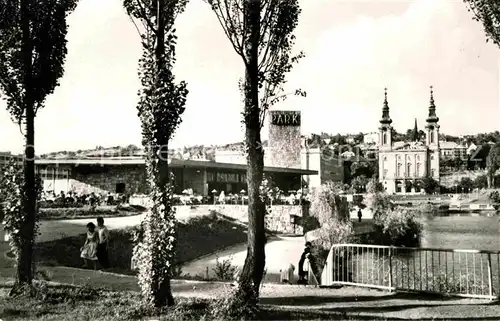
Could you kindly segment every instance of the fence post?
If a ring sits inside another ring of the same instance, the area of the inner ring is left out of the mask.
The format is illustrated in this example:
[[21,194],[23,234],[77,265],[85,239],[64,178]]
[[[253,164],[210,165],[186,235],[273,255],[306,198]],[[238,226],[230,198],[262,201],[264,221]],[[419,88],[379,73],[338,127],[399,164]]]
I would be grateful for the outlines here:
[[391,292],[393,290],[392,287],[393,280],[392,279],[393,270],[392,265],[392,247],[390,247],[389,250],[389,288],[391,288]]
[[493,299],[492,279],[492,268],[491,257],[491,253],[488,253],[488,283],[489,293],[490,299]]

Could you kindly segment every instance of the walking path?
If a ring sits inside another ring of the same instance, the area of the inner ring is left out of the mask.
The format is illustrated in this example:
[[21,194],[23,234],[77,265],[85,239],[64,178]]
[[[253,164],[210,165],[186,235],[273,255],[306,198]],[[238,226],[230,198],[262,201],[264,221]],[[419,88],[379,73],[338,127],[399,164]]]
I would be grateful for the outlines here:
[[[279,278],[280,270],[292,264],[298,269],[297,265],[304,247],[304,237],[293,237],[279,236],[269,239],[265,247],[266,259],[266,275],[265,280],[272,282],[279,282]],[[230,259],[232,265],[240,269],[243,267],[246,256],[247,248],[246,244],[239,244],[224,250],[188,263],[182,267],[183,274],[188,274],[192,276],[199,275],[205,277],[215,277],[214,270],[217,258],[221,262]]]

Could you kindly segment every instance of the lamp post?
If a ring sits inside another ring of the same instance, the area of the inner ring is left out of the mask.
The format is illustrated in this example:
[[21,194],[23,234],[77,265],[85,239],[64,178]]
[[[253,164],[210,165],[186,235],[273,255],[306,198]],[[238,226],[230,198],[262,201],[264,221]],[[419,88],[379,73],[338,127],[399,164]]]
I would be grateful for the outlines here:
[[244,195],[246,192],[243,188],[240,192],[242,200],[242,207],[244,204]]
[[214,203],[215,206],[216,203],[216,198],[217,190],[215,189],[213,190],[212,191]]

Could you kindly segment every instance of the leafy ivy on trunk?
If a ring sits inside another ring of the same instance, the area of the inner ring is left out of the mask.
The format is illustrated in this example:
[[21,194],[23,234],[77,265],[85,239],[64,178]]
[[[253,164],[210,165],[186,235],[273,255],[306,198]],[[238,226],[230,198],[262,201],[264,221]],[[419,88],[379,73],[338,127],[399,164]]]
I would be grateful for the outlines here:
[[123,4],[141,37],[143,48],[143,55],[139,62],[139,75],[142,87],[139,92],[138,113],[142,128],[142,143],[145,149],[146,169],[153,205],[141,225],[141,233],[136,235],[133,256],[139,271],[139,284],[146,303],[159,307],[174,304],[170,283],[174,271],[176,240],[176,225],[175,212],[172,206],[173,187],[168,164],[168,144],[181,120],[188,92],[186,83],[182,81],[177,84],[172,70],[175,62],[175,51],[176,39],[174,25],[177,15],[185,10],[187,0],[124,0]]
[[237,54],[241,57],[245,67],[245,78],[240,84],[244,98],[243,121],[245,128],[245,141],[247,157],[247,178],[249,202],[248,209],[248,242],[247,255],[243,269],[240,275],[238,297],[248,304],[252,305],[256,304],[265,268],[265,246],[266,242],[265,227],[266,207],[261,194],[261,187],[263,179],[264,157],[261,136],[261,129],[264,123],[267,110],[273,105],[285,99],[290,94],[305,96],[305,92],[298,90],[286,94],[283,87],[286,82],[286,74],[291,71],[293,64],[303,57],[302,51],[294,57],[291,53],[295,38],[293,33],[297,25],[300,12],[298,0],[207,0],[219,21],[221,26]]
[[68,27],[66,23],[66,17],[76,6],[78,0],[0,0],[0,92],[7,103],[7,108],[14,122],[19,125],[25,140],[25,151],[24,155],[22,191],[19,195],[25,217],[19,227],[19,238],[17,264],[16,282],[11,294],[19,293],[26,285],[31,286],[33,278],[33,251],[35,236],[37,192],[35,172],[35,130],[34,122],[38,108],[43,107],[46,97],[53,92],[64,72],[64,61],[67,53],[66,44],[66,36]]

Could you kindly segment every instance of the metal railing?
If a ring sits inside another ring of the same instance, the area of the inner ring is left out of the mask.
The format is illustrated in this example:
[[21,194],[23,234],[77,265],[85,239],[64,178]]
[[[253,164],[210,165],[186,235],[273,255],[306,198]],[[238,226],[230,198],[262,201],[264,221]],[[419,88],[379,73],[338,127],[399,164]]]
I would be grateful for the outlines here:
[[463,297],[487,299],[498,299],[500,291],[500,251],[463,250],[427,248],[410,248],[372,245],[348,244],[336,244],[331,248],[321,275],[321,286],[348,285],[396,291],[411,292],[436,293]]

